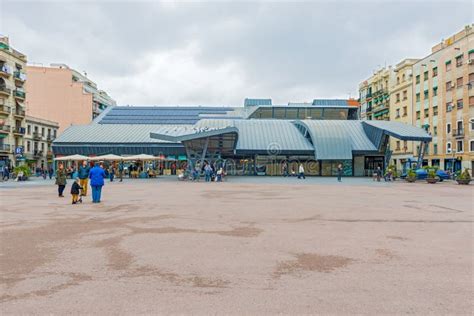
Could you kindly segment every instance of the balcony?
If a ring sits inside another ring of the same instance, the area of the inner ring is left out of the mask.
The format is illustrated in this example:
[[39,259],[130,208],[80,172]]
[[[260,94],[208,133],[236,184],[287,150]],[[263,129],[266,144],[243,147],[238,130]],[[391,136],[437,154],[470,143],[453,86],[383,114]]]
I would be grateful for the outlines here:
[[38,158],[42,157],[43,155],[43,151],[41,150],[35,150],[33,153],[33,157]]
[[42,139],[42,135],[38,132],[33,132],[32,137],[33,135],[33,139],[38,140]]
[[9,144],[0,144],[0,152],[5,153],[11,153],[11,145]]
[[20,136],[24,135],[26,130],[25,129],[24,127],[18,126],[20,127],[15,127],[13,131],[14,134]]
[[14,71],[13,75],[15,80],[15,82],[23,83],[26,79],[26,74],[22,72],[17,70],[18,71]]
[[0,86],[0,95],[6,96],[7,97],[11,95],[11,89],[8,88],[4,86]]
[[0,116],[1,114],[6,115],[8,116],[10,113],[11,108],[8,106],[4,105],[0,105]]
[[10,132],[10,126],[8,125],[0,125],[0,133],[5,134],[9,134]]
[[452,131],[452,135],[456,138],[464,138],[464,129],[453,129]]
[[53,142],[55,138],[53,135],[48,135],[46,139],[47,139],[47,142]]
[[14,92],[14,96],[15,98],[20,100],[24,100],[26,96],[26,93],[24,91],[17,89],[15,89]]
[[25,115],[25,110],[21,109],[22,108],[17,108],[14,114],[17,117],[24,118],[26,114]]
[[0,68],[0,77],[7,78],[9,78],[11,74],[8,71],[6,67],[2,66]]

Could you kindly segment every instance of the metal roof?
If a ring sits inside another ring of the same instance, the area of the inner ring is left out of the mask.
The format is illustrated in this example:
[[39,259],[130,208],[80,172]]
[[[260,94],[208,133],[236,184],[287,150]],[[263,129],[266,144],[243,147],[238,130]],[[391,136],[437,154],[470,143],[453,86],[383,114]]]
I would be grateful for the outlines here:
[[71,126],[64,131],[59,137],[54,140],[53,144],[64,143],[149,143],[166,143],[167,141],[150,138],[150,131],[158,131],[162,133],[177,133],[182,132],[188,128],[192,128],[193,125],[160,125],[158,126],[154,124],[91,124],[89,125]]
[[302,120],[294,122],[295,124],[304,127],[308,132],[311,138],[314,148],[316,159],[321,160],[339,160],[352,159],[353,152],[375,152],[378,150],[365,133],[360,121],[350,120]]
[[272,105],[272,99],[256,99],[246,98],[244,101],[244,106],[253,106],[268,105]]
[[[376,136],[377,132],[370,128],[371,127],[379,129],[379,133],[381,132],[385,134],[402,140],[421,141],[431,141],[432,137],[424,129],[400,122],[388,121],[369,120],[367,121],[361,121],[367,134],[371,137]],[[379,141],[374,139],[376,143]]]

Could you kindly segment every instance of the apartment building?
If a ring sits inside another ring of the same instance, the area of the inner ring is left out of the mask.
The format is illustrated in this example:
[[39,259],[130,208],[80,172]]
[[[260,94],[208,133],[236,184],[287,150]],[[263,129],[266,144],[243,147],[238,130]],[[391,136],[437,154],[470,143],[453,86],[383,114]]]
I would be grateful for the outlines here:
[[25,69],[27,60],[25,55],[12,48],[9,42],[9,38],[0,36],[0,168],[6,165],[11,167],[19,165],[23,160],[25,125],[25,94],[24,85],[26,81]]
[[384,67],[374,72],[374,73],[371,77],[364,81],[359,86],[359,92],[361,108],[361,119],[370,120],[390,120],[390,98],[389,85],[394,75],[393,69],[390,65],[389,67]]
[[432,53],[413,64],[414,120],[414,125],[425,128],[432,134],[433,139],[425,156],[425,164],[438,166],[443,169],[456,171],[465,168],[474,168],[474,152],[474,26],[470,25],[432,48]]
[[104,110],[109,107],[116,105],[116,102],[104,91],[98,89],[97,84],[90,80],[86,75],[74,70],[63,64],[51,64],[49,67],[27,66],[27,74],[29,79],[26,85],[27,97],[26,103],[27,107],[27,115],[48,120],[59,123],[59,132],[63,131],[71,125],[81,125],[89,123]]
[[[419,60],[415,59],[404,59],[395,66],[392,78],[389,83],[389,92],[390,96],[389,101],[390,105],[389,116],[390,121],[395,121],[413,125],[413,69],[412,71],[413,65]],[[410,141],[402,141],[397,139],[391,138],[390,143],[390,147],[392,151],[392,163],[397,166],[397,170],[403,170],[406,161],[412,158],[418,154],[414,151],[417,145]]]
[[24,139],[25,145],[24,152],[24,156],[28,165],[33,171],[38,168],[50,169],[49,168],[53,161],[53,154],[51,144],[58,135],[59,123],[43,119],[26,116],[26,131]]

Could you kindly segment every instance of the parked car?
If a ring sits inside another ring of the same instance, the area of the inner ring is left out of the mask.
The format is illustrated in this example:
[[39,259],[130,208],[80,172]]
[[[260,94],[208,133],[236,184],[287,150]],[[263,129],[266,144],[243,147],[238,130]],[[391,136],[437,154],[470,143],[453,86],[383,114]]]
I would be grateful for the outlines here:
[[[417,180],[422,180],[426,179],[428,175],[428,171],[426,169],[420,168],[415,171]],[[440,182],[444,180],[449,180],[450,178],[449,174],[443,170],[437,170],[436,172],[436,176],[439,180]],[[405,179],[407,175],[407,173],[406,172],[401,175],[402,180],[403,179]]]

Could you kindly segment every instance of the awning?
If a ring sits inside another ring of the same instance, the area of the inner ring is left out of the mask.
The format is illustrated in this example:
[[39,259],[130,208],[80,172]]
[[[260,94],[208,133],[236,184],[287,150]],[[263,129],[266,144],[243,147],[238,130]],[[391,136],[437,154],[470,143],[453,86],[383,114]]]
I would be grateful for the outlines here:
[[72,155],[68,156],[60,157],[55,158],[56,161],[74,161],[89,160],[90,158],[86,156],[75,154],[77,155]]

